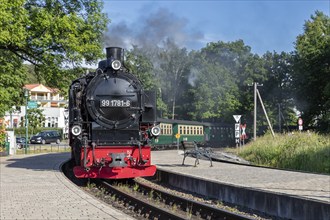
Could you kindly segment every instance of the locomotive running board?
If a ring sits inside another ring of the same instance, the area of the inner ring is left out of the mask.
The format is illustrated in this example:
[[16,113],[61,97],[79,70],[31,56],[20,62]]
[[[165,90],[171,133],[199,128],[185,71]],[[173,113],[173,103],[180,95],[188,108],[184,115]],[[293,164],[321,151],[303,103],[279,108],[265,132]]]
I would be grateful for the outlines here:
[[151,166],[131,167],[116,167],[118,168],[103,167],[102,169],[95,167],[91,167],[89,171],[86,171],[83,167],[77,166],[76,165],[73,169],[74,175],[78,178],[92,178],[113,179],[125,179],[130,178],[141,177],[154,176],[156,172],[156,166],[152,165]]

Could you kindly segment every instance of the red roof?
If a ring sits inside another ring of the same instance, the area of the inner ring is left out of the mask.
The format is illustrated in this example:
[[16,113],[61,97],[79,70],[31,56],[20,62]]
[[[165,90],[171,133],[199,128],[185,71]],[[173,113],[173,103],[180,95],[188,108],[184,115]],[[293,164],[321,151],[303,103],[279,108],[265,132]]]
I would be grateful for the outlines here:
[[[44,86],[43,84],[27,84],[22,88],[25,88],[29,90],[35,89],[33,88],[40,86],[38,85],[42,85]],[[56,93],[60,90],[59,89],[55,88],[53,88],[45,86],[48,90],[49,89],[52,93]]]
[[41,84],[26,84],[26,86],[25,84],[23,88],[27,88],[25,89],[31,90],[36,87],[40,85]]

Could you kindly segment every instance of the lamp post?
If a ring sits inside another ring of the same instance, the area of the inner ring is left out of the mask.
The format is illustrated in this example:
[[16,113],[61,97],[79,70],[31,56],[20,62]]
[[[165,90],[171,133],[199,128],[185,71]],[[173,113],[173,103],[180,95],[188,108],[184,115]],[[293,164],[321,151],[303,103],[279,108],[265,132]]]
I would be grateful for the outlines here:
[[27,154],[28,140],[28,119],[27,114],[28,116],[27,112],[28,102],[29,91],[26,89],[24,89],[24,96],[26,100],[25,111],[25,129],[26,133],[25,138],[25,154]]

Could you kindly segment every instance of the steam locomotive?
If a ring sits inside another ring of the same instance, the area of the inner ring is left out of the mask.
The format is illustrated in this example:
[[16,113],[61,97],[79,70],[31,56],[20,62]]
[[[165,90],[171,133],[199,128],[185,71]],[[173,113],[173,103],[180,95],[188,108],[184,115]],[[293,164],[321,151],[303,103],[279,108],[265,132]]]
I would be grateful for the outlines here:
[[74,173],[77,178],[94,178],[115,179],[132,178],[142,176],[153,176],[156,171],[156,167],[151,164],[151,140],[160,134],[160,129],[156,122],[156,93],[152,91],[144,91],[140,81],[124,66],[124,49],[117,47],[106,48],[107,59],[99,62],[97,70],[73,81],[69,90],[69,143],[71,147],[71,154],[72,160],[75,165],[73,169]]

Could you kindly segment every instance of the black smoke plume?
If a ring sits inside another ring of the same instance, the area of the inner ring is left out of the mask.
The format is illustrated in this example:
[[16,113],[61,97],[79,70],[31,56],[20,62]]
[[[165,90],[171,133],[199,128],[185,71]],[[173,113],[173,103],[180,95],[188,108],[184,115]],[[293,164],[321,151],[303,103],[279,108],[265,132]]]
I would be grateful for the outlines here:
[[175,42],[180,48],[185,47],[189,49],[196,49],[199,47],[203,46],[201,42],[204,38],[204,34],[197,30],[188,29],[189,19],[181,17],[171,12],[165,8],[159,8],[158,10],[147,15],[141,16],[135,23],[128,24],[125,20],[115,24],[111,23],[108,31],[105,35],[105,46],[118,46],[129,50],[133,45],[137,45],[139,47],[164,47],[164,41],[169,40]]

